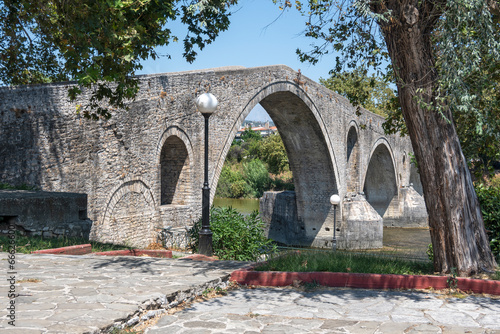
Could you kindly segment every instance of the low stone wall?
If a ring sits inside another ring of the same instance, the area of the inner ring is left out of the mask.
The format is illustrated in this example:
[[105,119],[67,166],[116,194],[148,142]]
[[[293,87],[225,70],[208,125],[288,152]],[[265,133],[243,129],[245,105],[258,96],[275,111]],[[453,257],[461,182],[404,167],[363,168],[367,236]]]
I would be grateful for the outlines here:
[[189,230],[192,226],[187,226],[183,227],[177,227],[173,228],[169,227],[161,228],[155,228],[157,235],[156,241],[161,244],[165,247],[171,249],[188,249],[191,241],[189,234]]
[[15,226],[15,229],[28,235],[40,235],[46,237],[56,237],[60,236],[88,238],[92,224],[92,221],[87,218],[87,194],[33,191],[17,190],[0,190],[0,231],[7,234],[9,226]]

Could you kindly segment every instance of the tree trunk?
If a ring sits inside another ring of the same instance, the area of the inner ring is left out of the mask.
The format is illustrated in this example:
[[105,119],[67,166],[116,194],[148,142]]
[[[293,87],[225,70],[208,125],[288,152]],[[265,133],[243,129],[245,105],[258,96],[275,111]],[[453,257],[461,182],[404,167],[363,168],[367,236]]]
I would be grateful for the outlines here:
[[[426,110],[425,105],[436,105],[437,85],[438,76],[432,51],[431,32],[442,13],[437,11],[435,2],[410,0],[402,1],[390,0],[383,3],[392,11],[391,20],[379,23],[385,39],[395,72],[401,106],[419,168],[429,220],[430,231],[434,253],[434,266],[436,271],[449,274],[454,267],[460,276],[469,276],[479,272],[495,270],[496,265],[485,230],[478,200],[473,185],[470,172],[463,154],[449,108],[443,107],[443,113],[447,120],[435,110]],[[417,7],[419,3],[427,3],[427,7]],[[381,12],[382,8],[371,8],[375,11]]]

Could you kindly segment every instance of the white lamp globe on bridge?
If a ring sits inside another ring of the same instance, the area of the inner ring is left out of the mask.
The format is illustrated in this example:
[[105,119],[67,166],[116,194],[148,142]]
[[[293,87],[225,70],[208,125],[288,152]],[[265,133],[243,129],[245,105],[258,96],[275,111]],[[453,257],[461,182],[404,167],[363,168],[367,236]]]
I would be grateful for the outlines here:
[[337,194],[335,194],[330,197],[330,203],[333,205],[339,205],[340,203],[340,196]]
[[203,114],[205,114],[209,115],[213,113],[217,107],[218,103],[217,99],[213,94],[209,93],[205,93],[197,97],[195,103],[196,105],[198,110]]

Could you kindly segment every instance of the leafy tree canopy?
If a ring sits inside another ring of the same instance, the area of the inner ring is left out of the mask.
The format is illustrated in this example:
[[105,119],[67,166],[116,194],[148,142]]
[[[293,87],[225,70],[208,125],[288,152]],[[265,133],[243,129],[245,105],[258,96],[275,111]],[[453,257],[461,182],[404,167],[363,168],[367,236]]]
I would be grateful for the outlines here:
[[326,87],[355,102],[364,108],[384,117],[388,117],[388,111],[394,107],[394,103],[397,99],[397,93],[390,86],[388,81],[374,74],[368,75],[365,68],[357,68],[352,71],[342,72],[332,72],[328,79],[320,78],[320,83]]
[[289,169],[289,162],[286,150],[283,142],[279,134],[272,134],[264,139],[262,143],[260,155],[261,159],[268,164],[269,168],[269,172],[273,174],[279,174]]
[[138,89],[138,80],[132,77],[136,71],[142,68],[140,62],[150,57],[154,59],[160,56],[155,52],[155,47],[167,45],[177,39],[168,27],[170,22],[179,18],[188,27],[188,32],[184,39],[184,57],[191,63],[195,58],[197,49],[201,50],[229,26],[229,16],[228,7],[237,0],[171,0],[167,1],[153,0],[91,0],[71,1],[49,0],[1,0],[0,5],[0,80],[7,85],[31,84],[69,80],[76,80],[78,84],[70,89],[69,96],[74,101],[84,88],[91,89],[92,94],[89,102],[82,110],[84,116],[90,118],[111,117],[110,110],[103,106],[105,101],[113,108],[125,108],[125,100],[134,98]]
[[241,135],[241,139],[243,142],[256,141],[260,141],[262,138],[261,133],[253,130],[249,127],[248,129],[247,127]]

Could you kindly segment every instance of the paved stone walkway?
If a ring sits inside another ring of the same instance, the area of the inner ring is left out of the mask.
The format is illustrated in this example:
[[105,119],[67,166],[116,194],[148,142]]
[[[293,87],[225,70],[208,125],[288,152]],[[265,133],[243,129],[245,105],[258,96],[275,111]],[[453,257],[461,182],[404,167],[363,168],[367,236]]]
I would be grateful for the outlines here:
[[270,333],[274,334],[317,333],[500,333],[500,300],[482,297],[448,298],[434,294],[417,292],[327,288],[306,292],[288,288],[265,288],[247,289],[243,288],[229,292],[226,296],[195,304],[191,307],[173,315],[163,316],[156,325],[146,330],[146,334],[166,333],[170,334],[179,333]]
[[223,284],[232,271],[243,267],[242,263],[225,261],[211,262],[140,257],[77,256],[68,255],[16,254],[15,265],[15,293],[20,295],[15,299],[15,327],[8,324],[7,309],[9,305],[8,290],[10,289],[8,272],[7,253],[0,253],[0,266],[4,266],[0,286],[0,333],[76,333],[97,332],[116,323],[128,321],[143,310],[153,306],[168,306],[200,293],[208,287]]
[[[5,275],[0,282],[0,333],[98,333],[116,324],[133,323],[155,315],[157,311],[143,312],[149,308],[171,307],[202,293],[207,287],[223,286],[230,273],[245,264],[234,262],[201,262],[189,260],[161,259],[142,257],[112,257],[45,255],[16,255],[15,272],[16,283],[15,314],[15,328],[9,325],[7,315],[9,282],[7,253],[0,253]],[[347,289],[322,289],[306,292],[290,288],[241,288],[231,291],[225,296],[194,304],[190,307],[173,315],[165,315],[157,323],[146,330],[146,334],[163,333],[380,333],[500,333],[500,299],[470,296],[464,299],[448,298],[428,293]]]

